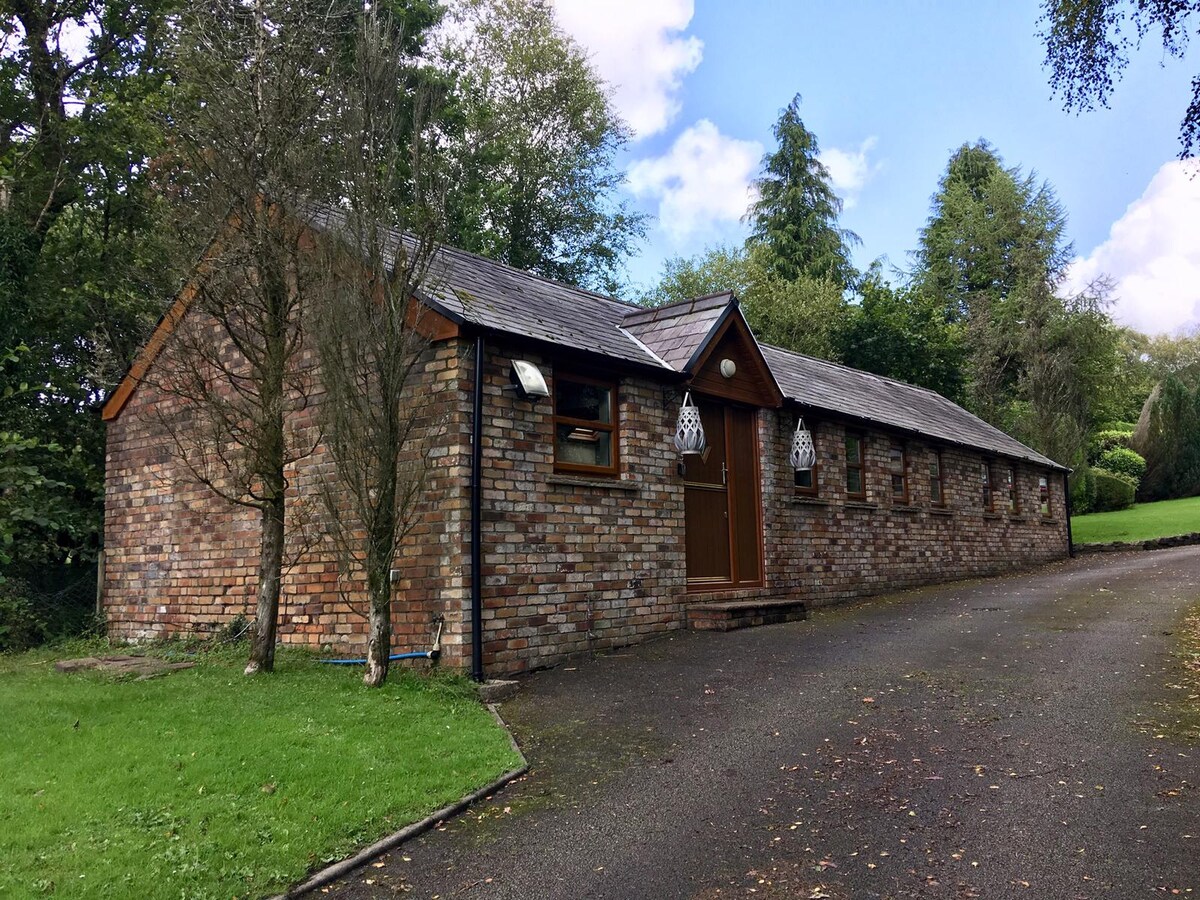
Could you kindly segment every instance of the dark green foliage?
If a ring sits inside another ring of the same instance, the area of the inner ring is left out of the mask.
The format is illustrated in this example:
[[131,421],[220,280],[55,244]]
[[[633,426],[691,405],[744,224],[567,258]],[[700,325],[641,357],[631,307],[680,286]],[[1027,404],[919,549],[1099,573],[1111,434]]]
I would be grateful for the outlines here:
[[0,653],[23,651],[42,644],[46,637],[46,623],[37,613],[25,584],[17,579],[10,579],[0,584]]
[[1189,384],[1174,374],[1164,379],[1147,400],[1135,437],[1135,448],[1145,457],[1147,468],[1139,493],[1141,500],[1156,500],[1194,496],[1200,493],[1200,384]]
[[1098,468],[1118,474],[1124,475],[1133,480],[1136,486],[1144,476],[1147,468],[1145,459],[1134,450],[1123,447],[1113,447],[1100,454],[1096,464]]
[[834,281],[802,275],[787,282],[771,272],[766,264],[767,253],[760,247],[734,249],[719,246],[691,259],[674,258],[666,262],[660,282],[641,299],[644,304],[654,306],[724,291],[733,291],[738,297],[750,326],[759,341],[825,359],[837,359],[837,330],[850,308],[841,285]]
[[[12,3],[5,6],[4,25],[10,40],[0,66],[7,89],[0,100],[5,122],[0,144],[0,351],[22,350],[4,362],[4,394],[0,404],[0,432],[6,433],[6,466],[20,456],[22,506],[37,513],[12,519],[9,574],[93,554],[99,539],[104,427],[91,408],[124,370],[172,289],[163,206],[154,189],[152,160],[164,147],[158,116],[164,105],[172,7],[170,0],[139,0],[117,4],[94,0],[73,3]],[[85,52],[72,58],[59,43],[64,32],[86,29],[92,34]]]
[[552,279],[613,292],[619,290],[624,258],[644,234],[644,219],[616,197],[625,177],[613,160],[630,135],[583,50],[555,25],[552,5],[524,0],[469,0],[456,8],[460,18],[440,49],[440,66],[453,84],[442,123],[440,155],[447,168],[447,226],[449,243]]
[[1105,429],[1097,431],[1090,439],[1088,449],[1088,459],[1089,463],[1095,464],[1102,454],[1115,448],[1132,448],[1133,428],[1127,429]]
[[894,287],[885,282],[876,267],[864,276],[860,285],[860,303],[847,306],[844,320],[837,329],[836,342],[839,358],[848,365],[929,388],[953,400],[963,400],[965,351],[959,326],[948,321],[940,302],[911,287]]
[[[1046,63],[1051,69],[1051,87],[1062,95],[1066,109],[1080,111],[1093,109],[1097,104],[1107,107],[1116,82],[1121,79],[1131,53],[1150,32],[1161,34],[1161,55],[1183,59],[1195,24],[1190,17],[1200,12],[1200,5],[1192,0],[1044,0],[1042,36],[1046,45]],[[1200,145],[1200,74],[1191,81],[1192,97],[1180,124],[1181,158],[1193,155]]]
[[1072,515],[1082,515],[1094,510],[1096,497],[1096,483],[1094,471],[1088,466],[1084,465],[1074,470],[1069,477]]
[[1095,484],[1095,500],[1091,511],[1100,512],[1125,509],[1131,506],[1134,501],[1136,486],[1134,482],[1125,476],[1096,468],[1094,472]]
[[987,421],[1013,434],[1060,462],[1074,466],[1083,460],[1087,434],[1093,421],[1125,407],[1110,400],[1114,384],[1120,382],[1117,350],[1120,334],[1104,311],[1104,285],[1097,285],[1074,297],[1060,297],[1056,292],[1072,249],[1063,239],[1066,217],[1051,187],[1016,168],[1007,168],[986,140],[961,146],[951,158],[933,200],[931,217],[922,232],[913,283],[918,291],[940,305],[947,322],[958,326],[964,360],[963,374],[965,405]]
[[800,96],[796,95],[783,111],[773,130],[778,148],[763,158],[763,176],[755,183],[760,195],[747,216],[753,230],[747,245],[762,250],[764,264],[770,274],[786,282],[793,281],[802,276],[831,281],[843,287],[851,287],[857,276],[850,258],[850,247],[860,242],[856,234],[838,226],[837,220],[842,210],[842,202],[833,191],[828,170],[820,161],[817,139],[805,126],[799,115]]

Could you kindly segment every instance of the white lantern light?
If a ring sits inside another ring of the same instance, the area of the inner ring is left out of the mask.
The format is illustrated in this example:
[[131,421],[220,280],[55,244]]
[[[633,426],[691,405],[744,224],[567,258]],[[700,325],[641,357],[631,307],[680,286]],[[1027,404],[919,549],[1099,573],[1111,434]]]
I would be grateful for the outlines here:
[[706,445],[705,435],[698,407],[693,403],[689,391],[685,396],[683,404],[680,410],[674,437],[674,445],[682,455],[698,455],[703,453]]
[[806,427],[802,416],[798,422],[796,430],[792,440],[790,456],[790,461],[796,471],[807,471],[812,469],[816,461],[815,449],[811,432]]

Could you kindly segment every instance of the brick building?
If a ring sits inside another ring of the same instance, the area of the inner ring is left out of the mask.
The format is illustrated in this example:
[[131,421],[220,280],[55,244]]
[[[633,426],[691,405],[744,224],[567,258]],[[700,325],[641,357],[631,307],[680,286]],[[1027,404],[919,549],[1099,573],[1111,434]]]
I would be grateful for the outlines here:
[[[880,591],[1005,571],[1067,555],[1069,544],[1063,468],[931,391],[756,343],[733,296],[725,293],[651,311],[527,274],[460,251],[443,249],[422,305],[434,339],[420,381],[438,405],[440,425],[426,449],[433,468],[426,501],[397,563],[396,650],[428,647],[435,619],[445,619],[442,663],[465,668],[475,659],[491,675],[558,663],[574,652],[620,646],[685,626],[721,628],[792,618],[809,608]],[[252,615],[258,546],[257,518],[190,484],[156,428],[153,408],[168,402],[145,376],[190,302],[186,291],[103,411],[108,427],[104,602],[112,635],[132,639],[214,630],[238,614]],[[340,599],[338,565],[330,552],[293,536],[295,557],[284,575],[280,640],[356,653],[364,647],[365,621]],[[697,401],[706,438],[704,454],[681,456],[672,441],[685,391]],[[315,493],[324,454],[320,447],[288,473],[296,506]],[[813,434],[817,462],[796,472],[788,456],[800,417]],[[514,360],[536,367],[549,391],[541,400],[514,386]],[[472,480],[477,399],[481,432],[477,491]],[[315,430],[310,411],[292,427]]]

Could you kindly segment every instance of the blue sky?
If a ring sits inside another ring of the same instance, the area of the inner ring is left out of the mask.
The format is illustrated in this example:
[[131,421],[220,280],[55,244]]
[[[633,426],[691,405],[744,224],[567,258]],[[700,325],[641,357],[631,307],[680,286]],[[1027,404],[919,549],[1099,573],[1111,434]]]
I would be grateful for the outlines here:
[[1075,287],[1104,272],[1117,281],[1119,298],[1112,311],[1118,319],[1149,331],[1175,331],[1200,324],[1200,175],[1176,161],[1178,122],[1189,100],[1190,62],[1165,58],[1153,36],[1133,59],[1108,108],[1076,116],[1051,95],[1038,32],[1039,5],[1035,2],[718,2],[714,0],[555,0],[560,23],[586,49],[614,92],[614,103],[637,133],[622,159],[636,206],[655,217],[644,250],[628,267],[634,283],[652,282],[668,256],[694,254],[714,243],[744,238],[740,217],[762,153],[772,146],[771,126],[794,93],[803,94],[802,118],[818,139],[846,209],[841,222],[863,238],[855,256],[860,267],[879,257],[904,268],[929,212],[929,199],[952,151],[964,142],[986,137],[1010,164],[1034,170],[1054,186],[1070,217],[1068,231],[1078,257],[1068,285]]

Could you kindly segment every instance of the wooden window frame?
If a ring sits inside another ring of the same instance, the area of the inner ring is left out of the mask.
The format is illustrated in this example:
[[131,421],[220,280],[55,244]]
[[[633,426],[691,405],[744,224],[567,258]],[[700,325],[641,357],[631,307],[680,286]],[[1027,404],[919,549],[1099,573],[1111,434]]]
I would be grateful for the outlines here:
[[[888,463],[889,481],[888,488],[891,501],[893,505],[906,506],[910,504],[910,493],[908,471],[908,456],[907,447],[901,442],[893,441],[889,443],[888,456]],[[900,475],[903,488],[902,493],[898,499],[891,478],[896,474]],[[895,471],[892,451],[898,448],[900,452],[899,473]]]
[[1006,470],[1007,474],[1005,485],[1008,499],[1008,513],[1015,516],[1020,514],[1021,508],[1018,487],[1018,479],[1016,465],[1009,465]]
[[[561,372],[556,369],[553,378],[551,439],[554,458],[553,472],[567,474],[582,474],[612,477],[619,475],[620,467],[620,450],[619,381],[577,374],[573,372]],[[558,457],[558,429],[561,424],[611,433],[611,466],[598,466],[560,461]],[[607,388],[610,395],[609,403],[611,416],[611,424],[557,415],[557,400],[560,381]]]
[[[867,496],[866,465],[866,438],[865,433],[847,429],[843,443],[843,456],[845,460],[846,473],[845,486],[847,499],[854,501],[865,501]],[[848,453],[848,449],[845,445],[850,438],[856,439],[858,443],[858,459],[856,463],[851,463]],[[849,488],[851,469],[857,469],[860,474],[861,492],[852,492]]]
[[983,513],[995,513],[995,491],[992,478],[991,463],[984,459],[980,464],[980,473],[982,477],[980,483],[981,493],[980,497]]
[[[945,508],[947,504],[945,476],[941,452],[935,449],[930,451],[931,458],[938,468],[936,476],[930,471],[930,505],[935,508]],[[934,498],[933,489],[935,482],[938,486],[937,500]]]
[[[811,486],[802,486],[796,483],[796,477],[800,474],[793,469],[793,483],[796,494],[807,497],[819,497],[819,453],[818,458],[814,463],[810,471],[811,475]],[[808,428],[813,437],[814,451],[817,452],[817,445],[818,433],[816,425],[809,423]]]

